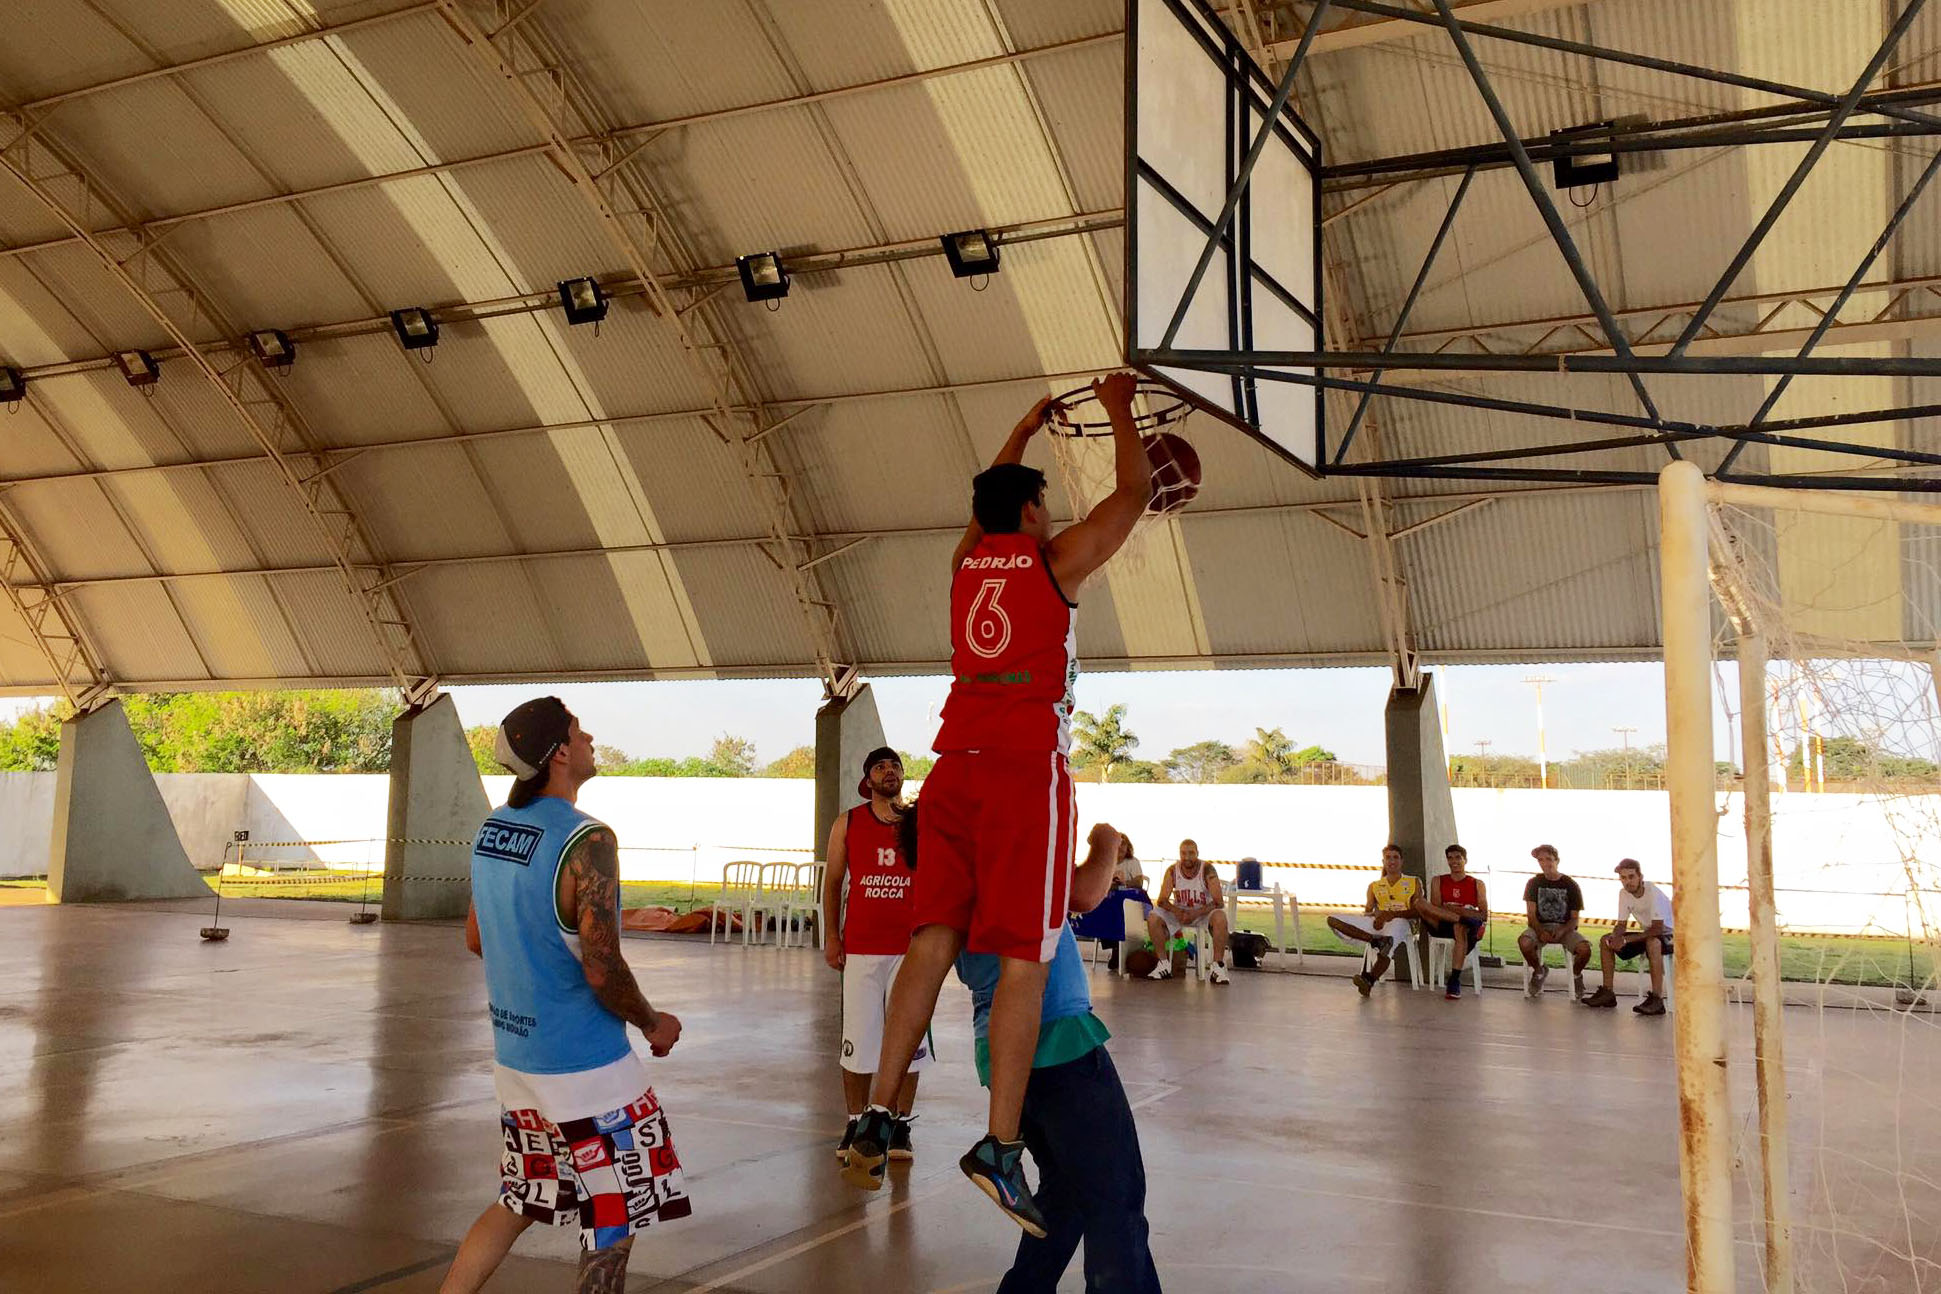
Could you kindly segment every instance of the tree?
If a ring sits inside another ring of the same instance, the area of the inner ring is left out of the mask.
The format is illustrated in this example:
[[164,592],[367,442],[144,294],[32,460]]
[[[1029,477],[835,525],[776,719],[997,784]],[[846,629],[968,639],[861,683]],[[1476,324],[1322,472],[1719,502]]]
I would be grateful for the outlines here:
[[1128,759],[1139,744],[1139,738],[1123,726],[1128,709],[1124,703],[1114,703],[1100,717],[1081,711],[1074,714],[1073,731],[1079,745],[1073,761],[1080,769],[1099,768],[1099,781],[1108,782],[1113,765]]
[[1172,781],[1202,784],[1216,781],[1221,773],[1239,763],[1239,757],[1227,743],[1216,740],[1207,740],[1171,751],[1163,765]]
[[41,707],[21,712],[12,722],[0,722],[0,771],[52,771],[57,767],[60,741],[60,723],[70,708],[63,703],[57,707]]
[[910,752],[900,750],[899,755],[903,764],[906,780],[922,780],[928,776],[934,767],[936,761],[933,755],[914,755]]
[[1248,741],[1243,752],[1243,763],[1253,766],[1265,775],[1258,780],[1270,782],[1282,782],[1291,779],[1297,749],[1279,726],[1271,729],[1256,728],[1256,736]]
[[597,770],[602,773],[611,773],[633,762],[633,758],[620,748],[609,745],[595,745],[595,761]]
[[1666,747],[1661,743],[1652,746],[1575,751],[1570,759],[1551,766],[1552,785],[1573,789],[1619,789],[1657,786],[1664,770]]
[[812,779],[816,774],[816,752],[813,746],[806,745],[796,747],[779,759],[769,764],[762,772],[763,777],[773,778]]
[[129,721],[151,769],[158,772],[385,772],[389,768],[395,702],[376,690],[301,691],[152,694],[128,698],[124,703]]
[[1151,761],[1131,759],[1116,763],[1112,766],[1109,781],[1116,783],[1161,783],[1169,780],[1165,769],[1161,764]]
[[465,730],[466,741],[480,775],[505,775],[508,771],[498,763],[494,753],[498,728],[488,725],[480,725]]
[[706,762],[716,770],[715,775],[729,777],[747,777],[753,775],[756,767],[756,749],[754,741],[731,734],[724,734],[715,740],[711,747]]

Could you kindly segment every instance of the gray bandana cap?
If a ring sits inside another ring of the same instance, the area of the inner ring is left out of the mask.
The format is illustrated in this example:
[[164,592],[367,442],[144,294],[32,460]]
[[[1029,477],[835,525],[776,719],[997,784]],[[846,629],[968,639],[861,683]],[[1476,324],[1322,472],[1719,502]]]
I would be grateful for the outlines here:
[[571,716],[561,699],[552,695],[524,702],[506,715],[495,737],[494,758],[522,781],[539,777],[554,752],[568,740]]

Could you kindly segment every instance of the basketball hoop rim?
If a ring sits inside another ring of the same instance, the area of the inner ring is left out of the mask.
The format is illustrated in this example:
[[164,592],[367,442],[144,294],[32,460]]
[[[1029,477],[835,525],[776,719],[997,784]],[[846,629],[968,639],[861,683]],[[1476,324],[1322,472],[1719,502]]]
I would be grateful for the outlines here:
[[[1096,391],[1088,384],[1056,396],[1047,410],[1044,426],[1052,435],[1068,439],[1107,437],[1113,433],[1109,419],[1100,408],[1095,418],[1073,416],[1074,410],[1098,406]],[[1144,436],[1182,423],[1197,407],[1168,385],[1143,376],[1137,382],[1135,396],[1146,396],[1149,402],[1149,412],[1134,414],[1134,427]]]

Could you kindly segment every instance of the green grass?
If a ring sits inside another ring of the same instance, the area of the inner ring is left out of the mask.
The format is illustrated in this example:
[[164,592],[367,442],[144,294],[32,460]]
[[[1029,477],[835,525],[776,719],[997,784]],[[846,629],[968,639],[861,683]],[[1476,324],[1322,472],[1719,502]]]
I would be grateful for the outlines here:
[[[1908,941],[1873,938],[1781,935],[1781,978],[1790,981],[1887,986],[1924,982],[1935,972],[1931,948],[1915,943],[1910,980]],[[1306,953],[1360,957],[1362,945],[1340,939],[1326,925],[1326,912],[1302,911],[1301,940]],[[1521,965],[1521,955],[1515,939],[1524,927],[1513,920],[1493,920],[1482,944],[1483,953],[1501,956],[1507,965]],[[1722,938],[1724,967],[1728,979],[1743,976],[1750,962],[1749,936],[1727,933]],[[1240,928],[1274,936],[1271,908],[1242,907],[1239,922]],[[1612,927],[1610,923],[1583,922],[1580,928],[1593,943]],[[1562,948],[1545,948],[1545,964],[1560,968],[1565,965]],[[1597,959],[1594,947],[1590,974],[1596,975]]]

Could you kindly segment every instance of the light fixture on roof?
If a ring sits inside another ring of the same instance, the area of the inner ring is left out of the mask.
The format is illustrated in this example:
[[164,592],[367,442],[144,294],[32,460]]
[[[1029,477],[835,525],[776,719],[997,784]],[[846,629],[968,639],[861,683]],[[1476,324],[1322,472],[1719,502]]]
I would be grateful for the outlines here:
[[249,337],[249,347],[255,358],[267,369],[279,371],[289,369],[294,363],[296,356],[296,347],[287,334],[279,330],[270,329],[252,332]]
[[392,311],[390,316],[393,327],[404,349],[408,351],[427,350],[438,345],[440,329],[438,324],[427,309],[420,307],[410,307]]
[[558,292],[569,326],[591,323],[597,326],[609,313],[609,301],[599,283],[589,276],[558,283]]
[[[1555,187],[1564,190],[1613,182],[1620,177],[1620,168],[1617,156],[1614,152],[1584,152],[1557,156],[1553,162],[1553,178]],[[1610,139],[1616,128],[1616,121],[1606,121],[1553,132],[1549,138],[1560,144],[1579,144]]]
[[26,379],[24,375],[19,369],[0,365],[0,403],[11,407],[20,403],[24,398]]
[[958,278],[971,278],[986,277],[999,271],[1001,251],[988,230],[978,229],[947,234],[941,238],[943,249],[954,276]]
[[762,252],[739,257],[736,263],[746,299],[751,302],[779,301],[789,295],[791,280],[777,252]]
[[116,353],[115,361],[128,384],[138,389],[151,387],[160,381],[159,366],[150,353],[143,350],[133,350]]

